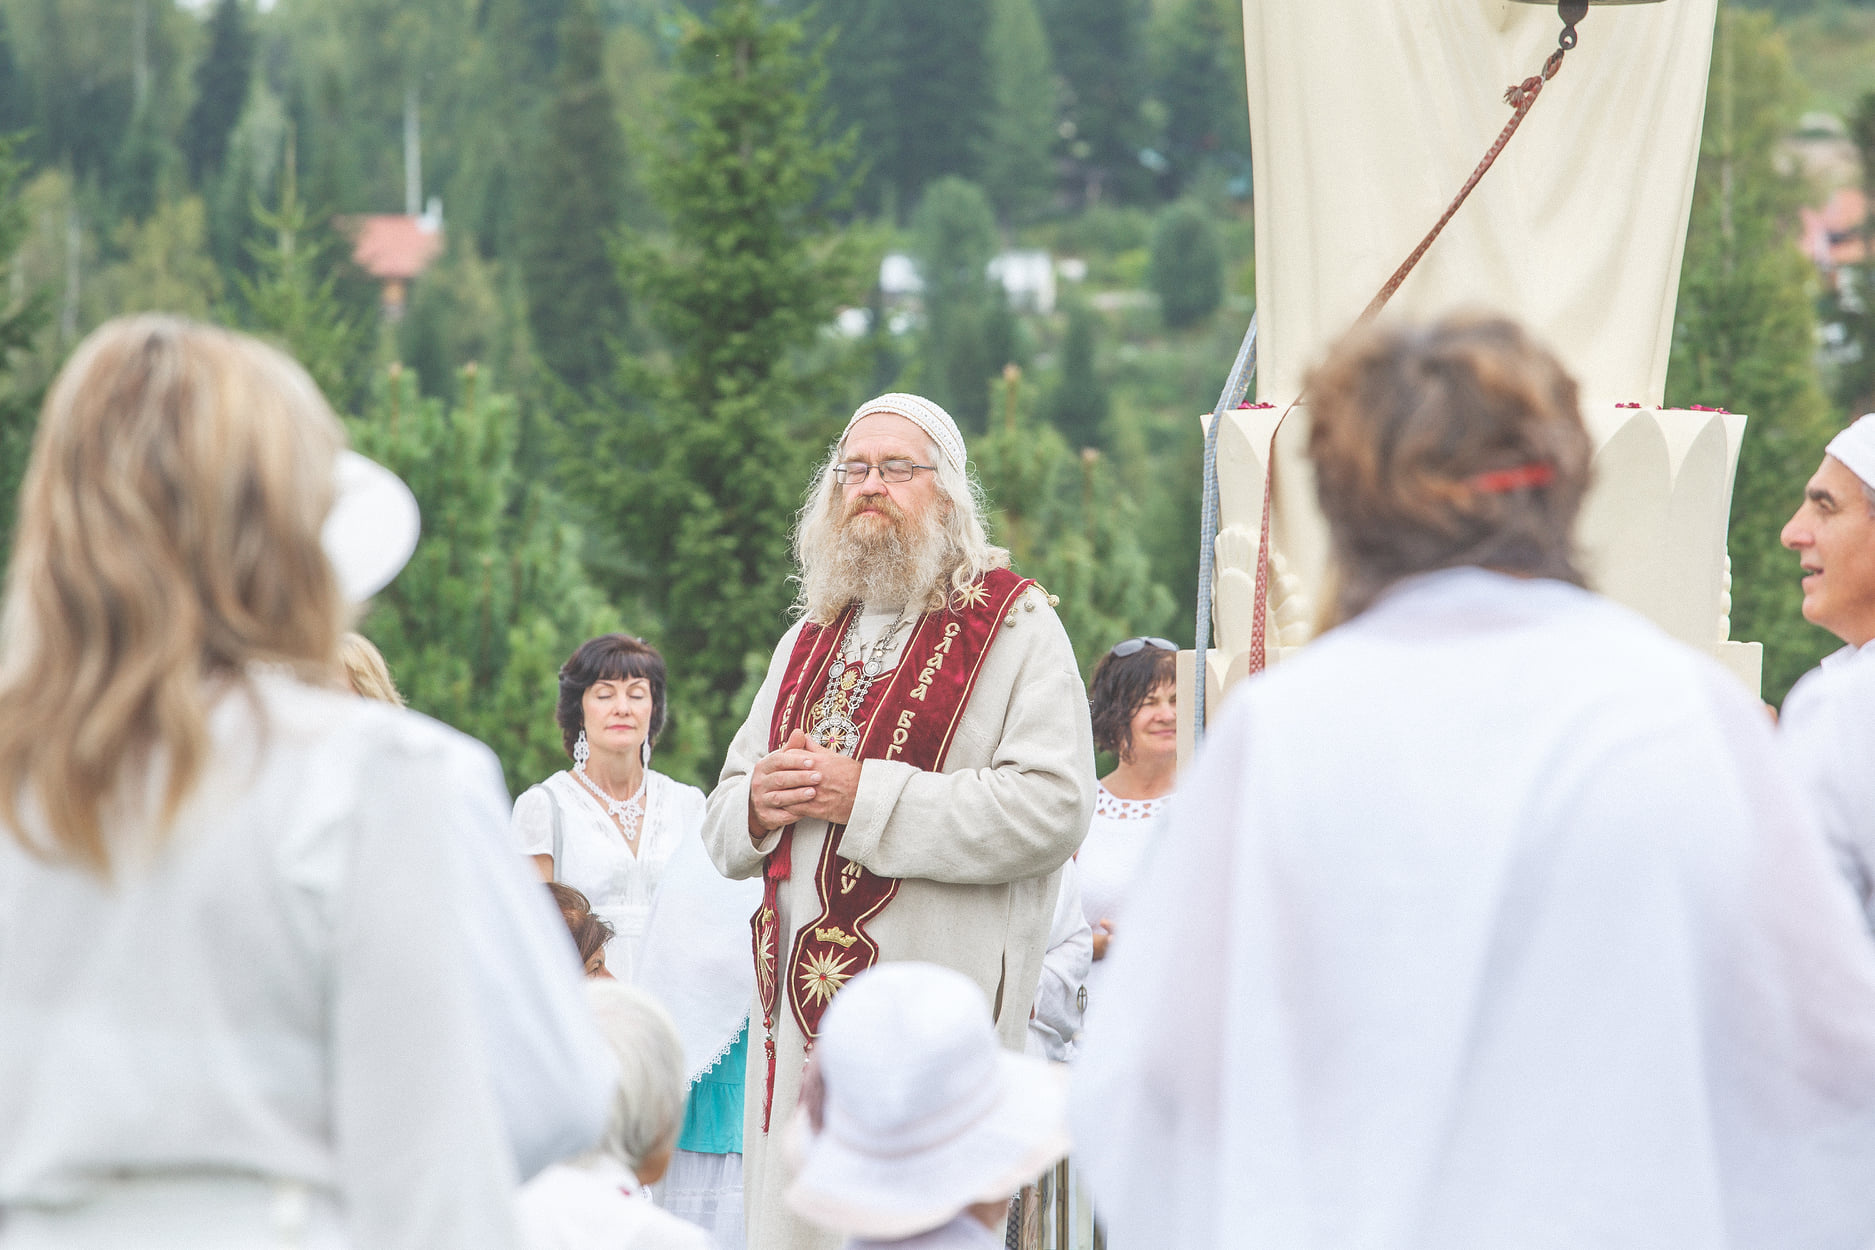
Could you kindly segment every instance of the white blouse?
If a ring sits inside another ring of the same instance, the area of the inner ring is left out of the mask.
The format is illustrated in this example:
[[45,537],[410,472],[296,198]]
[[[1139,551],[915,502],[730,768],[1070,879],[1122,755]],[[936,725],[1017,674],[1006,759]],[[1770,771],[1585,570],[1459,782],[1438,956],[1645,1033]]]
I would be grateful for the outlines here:
[[518,1174],[596,1139],[614,1074],[580,992],[579,968],[549,898],[508,850],[501,833],[506,795],[488,749],[416,714],[264,674],[214,708],[207,770],[165,837],[143,815],[106,830],[121,851],[111,880],[28,855],[8,832],[0,839],[0,1244],[106,1245],[133,1216],[136,1235],[118,1245],[261,1246],[304,1234],[310,1244],[437,1250],[513,1247],[516,1235],[509,1199]]
[[[1095,811],[1088,834],[1075,858],[1084,913],[1091,927],[1103,919],[1114,921],[1114,941],[1124,941],[1124,928],[1119,919],[1125,899],[1142,872],[1147,852],[1163,827],[1171,796],[1148,800],[1123,800],[1112,794],[1103,784],[1097,787]],[[1089,1006],[1098,1000],[1107,960],[1094,962],[1086,980]]]
[[561,821],[563,863],[556,864],[555,879],[582,892],[591,903],[594,913],[611,925],[615,935],[606,947],[607,968],[619,981],[632,982],[648,916],[665,866],[681,838],[699,839],[706,799],[700,790],[650,769],[645,788],[645,808],[637,853],[632,853],[617,825],[598,798],[567,770],[524,792],[514,804],[511,829],[520,850],[529,856],[552,853],[555,808]]

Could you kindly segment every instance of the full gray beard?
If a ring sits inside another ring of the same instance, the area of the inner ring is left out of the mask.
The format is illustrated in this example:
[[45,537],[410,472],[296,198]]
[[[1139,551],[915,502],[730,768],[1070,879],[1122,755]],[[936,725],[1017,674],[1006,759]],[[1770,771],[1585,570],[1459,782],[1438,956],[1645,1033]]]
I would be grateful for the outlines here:
[[880,610],[911,606],[929,607],[941,599],[955,558],[935,508],[918,518],[908,518],[903,527],[884,521],[824,516],[801,541],[801,600],[810,621],[829,622],[850,603],[861,603]]

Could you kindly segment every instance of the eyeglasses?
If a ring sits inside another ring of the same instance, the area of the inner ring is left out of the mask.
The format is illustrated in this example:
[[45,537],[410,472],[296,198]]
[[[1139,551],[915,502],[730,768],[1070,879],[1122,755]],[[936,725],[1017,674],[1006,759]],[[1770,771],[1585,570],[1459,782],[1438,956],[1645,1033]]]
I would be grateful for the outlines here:
[[1176,644],[1162,637],[1152,636],[1142,636],[1125,640],[1115,645],[1110,652],[1116,658],[1128,658],[1149,646],[1159,650],[1176,652],[1178,648]]
[[833,465],[832,474],[835,482],[841,486],[863,484],[876,468],[882,482],[897,484],[911,481],[918,470],[935,471],[935,466],[917,464],[904,459],[891,459],[876,465],[856,460]]

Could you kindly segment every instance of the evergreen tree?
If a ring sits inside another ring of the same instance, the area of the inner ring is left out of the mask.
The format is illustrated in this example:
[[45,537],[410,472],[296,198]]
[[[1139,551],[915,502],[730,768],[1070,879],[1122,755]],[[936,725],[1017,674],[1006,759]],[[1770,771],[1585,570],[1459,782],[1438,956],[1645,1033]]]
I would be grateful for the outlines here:
[[1021,396],[1019,371],[1012,371],[1004,386],[1001,417],[989,435],[974,442],[972,451],[990,506],[990,529],[994,540],[1010,548],[1014,569],[1037,580],[1060,599],[1057,608],[1084,674],[1114,641],[1143,633],[1165,633],[1177,612],[1171,595],[1157,579],[1139,537],[1141,514],[1100,453],[1093,448],[1071,449],[1056,430],[1027,417]]
[[[1803,97],[1782,42],[1767,15],[1728,10],[1721,17],[1681,286],[1667,392],[1668,404],[1721,406],[1750,416],[1734,491],[1730,535],[1733,637],[1765,643],[1764,696],[1775,702],[1835,642],[1802,620],[1797,559],[1779,546],[1779,530],[1801,502],[1804,485],[1818,463],[1833,423],[1814,371],[1815,315],[1808,293],[1809,268],[1793,242],[1800,186],[1778,170],[1776,149]],[[1731,74],[1725,74],[1728,41]]]
[[1247,106],[1240,10],[1233,0],[1185,0],[1156,23],[1154,94],[1163,107],[1165,116],[1161,147],[1169,163],[1160,180],[1162,192],[1171,197],[1180,193],[1203,162],[1229,151],[1248,158]]
[[1056,137],[1057,93],[1046,37],[1032,0],[992,0],[985,50],[990,101],[977,163],[984,188],[1004,223],[1029,220],[1047,206],[1054,184],[1052,152]]
[[626,363],[619,389],[639,397],[573,421],[565,468],[570,488],[615,545],[596,556],[615,583],[641,589],[662,625],[653,631],[673,670],[672,714],[683,722],[668,760],[707,784],[788,619],[791,527],[804,484],[843,413],[826,409],[827,376],[812,358],[852,276],[821,215],[836,198],[846,150],[823,135],[818,101],[824,79],[815,58],[798,52],[799,25],[776,18],[761,0],[726,0],[682,38],[661,157],[650,169],[649,189],[672,227],[665,249],[634,248],[625,259],[668,352],[655,370]]
[[195,71],[196,97],[184,127],[183,146],[193,184],[201,188],[223,166],[230,138],[246,104],[252,73],[253,37],[248,29],[243,0],[218,0],[209,24],[209,48]]
[[1162,317],[1168,328],[1183,329],[1204,320],[1221,304],[1223,293],[1222,252],[1217,230],[1208,214],[1200,206],[1189,202],[1172,205],[1159,215],[1153,234],[1149,272],[1149,283],[1159,299]]
[[614,344],[627,328],[627,296],[609,249],[621,224],[625,147],[603,65],[604,34],[593,0],[571,0],[561,28],[561,57],[529,181],[536,191],[519,205],[520,262],[527,293],[530,326],[542,361],[563,384],[582,394],[613,373]]
[[1086,202],[1092,203],[1105,198],[1138,199],[1148,183],[1138,157],[1146,139],[1143,110],[1147,84],[1144,46],[1145,0],[1047,0],[1041,13],[1052,44],[1054,63],[1070,90],[1065,116],[1072,128],[1070,145]]
[[6,8],[0,6],[0,136],[11,135],[28,127],[33,117],[31,96],[16,56]]
[[896,221],[901,200],[893,179],[898,166],[899,119],[894,95],[902,73],[905,34],[898,0],[792,0],[787,7],[796,12],[816,46],[826,49],[826,100],[840,132],[853,137],[863,162],[856,191],[856,206],[866,212],[882,214]]
[[618,616],[588,579],[579,560],[580,539],[554,493],[515,472],[516,405],[479,387],[473,365],[463,371],[463,400],[456,408],[419,395],[409,372],[393,365],[365,419],[349,423],[355,446],[402,476],[419,500],[425,532],[408,566],[375,601],[361,628],[379,646],[410,705],[486,742],[500,756],[510,788],[516,791],[565,766],[564,750],[554,716],[558,667],[583,639],[620,628]]
[[10,551],[18,488],[30,450],[43,391],[42,386],[22,377],[19,366],[50,319],[49,301],[43,291],[30,289],[18,282],[18,255],[30,227],[21,196],[25,166],[15,152],[16,140],[0,135],[0,264],[8,281],[0,284],[0,291],[12,286],[21,291],[0,304],[0,544]]
[[973,177],[983,139],[990,85],[986,75],[985,38],[990,25],[989,0],[945,0],[942,4],[919,0],[895,0],[903,27],[898,75],[892,86],[892,112],[897,132],[890,169],[900,204],[914,203],[932,180],[947,176]]
[[913,219],[914,250],[923,282],[926,325],[922,355],[927,363],[926,384],[931,397],[949,410],[966,430],[982,430],[988,417],[990,378],[1006,361],[991,359],[988,340],[994,303],[1005,298],[999,285],[993,285],[985,272],[998,244],[994,215],[981,188],[960,178],[945,177],[930,184]]
[[322,263],[321,251],[309,232],[309,214],[297,194],[293,149],[290,144],[281,182],[279,210],[270,212],[256,202],[252,212],[267,233],[263,241],[250,245],[256,276],[237,275],[235,281],[247,310],[247,324],[257,332],[274,339],[306,368],[331,404],[341,412],[355,412],[363,397],[360,376],[367,330],[348,314],[338,295],[335,267]]
[[1045,405],[1048,419],[1070,446],[1077,448],[1098,448],[1105,445],[1104,428],[1110,408],[1109,392],[1098,371],[1096,361],[1098,316],[1085,302],[1077,301],[1069,305],[1060,356],[1060,375]]

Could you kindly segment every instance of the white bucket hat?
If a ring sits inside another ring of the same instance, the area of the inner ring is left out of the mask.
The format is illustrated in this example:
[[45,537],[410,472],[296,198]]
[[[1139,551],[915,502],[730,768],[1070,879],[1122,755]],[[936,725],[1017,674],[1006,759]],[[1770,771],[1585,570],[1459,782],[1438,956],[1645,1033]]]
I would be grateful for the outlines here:
[[815,1051],[821,1097],[806,1090],[790,1131],[800,1166],[786,1201],[797,1214],[823,1228],[859,1238],[896,1239],[940,1227],[972,1204],[1007,1198],[1068,1152],[1065,1069],[999,1047],[985,998],[976,984],[956,971],[929,964],[894,961],[867,971],[846,985],[826,1010]]
[[417,501],[407,485],[395,473],[358,453],[344,449],[335,460],[335,502],[322,527],[321,544],[336,573],[342,592],[350,604],[362,604],[390,582],[413,555],[422,529]]
[[1840,461],[1868,486],[1875,487],[1875,412],[1862,416],[1849,426],[1834,436],[1827,446],[1826,453]]

